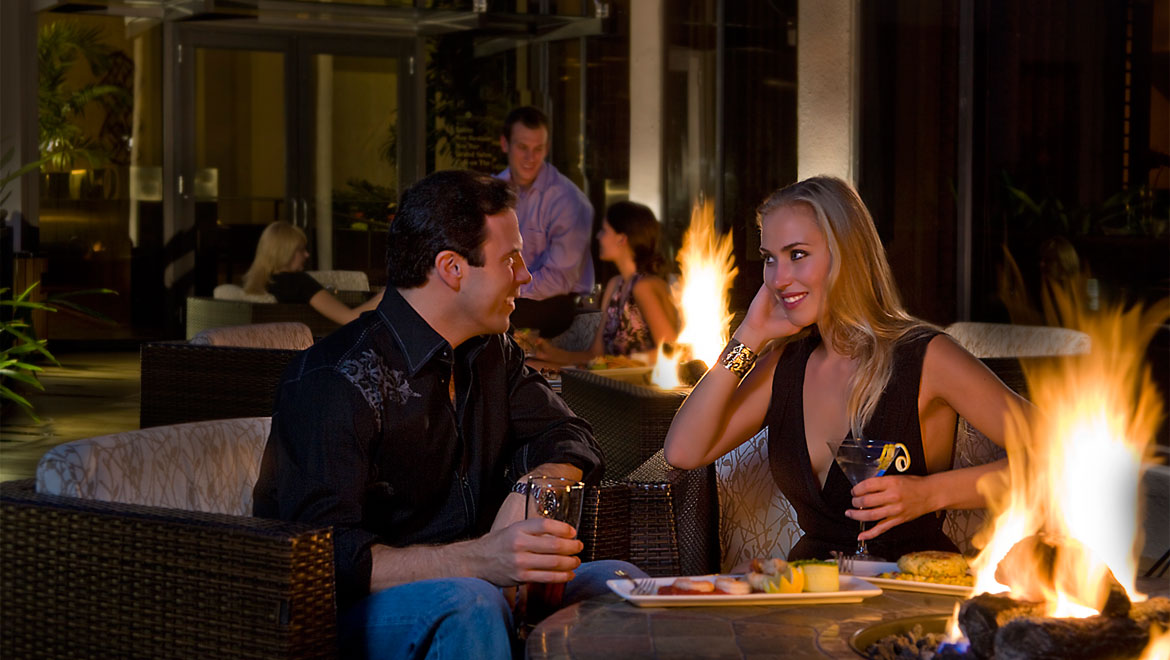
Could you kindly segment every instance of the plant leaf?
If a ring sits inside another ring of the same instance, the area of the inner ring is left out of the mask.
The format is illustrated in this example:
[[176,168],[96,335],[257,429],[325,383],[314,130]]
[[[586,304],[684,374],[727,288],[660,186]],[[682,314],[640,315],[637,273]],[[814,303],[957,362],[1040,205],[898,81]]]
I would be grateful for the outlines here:
[[[0,397],[7,399],[10,399],[25,407],[29,414],[33,414],[33,404],[28,403],[28,399],[20,396],[20,394],[14,392],[3,385],[0,385]],[[33,419],[36,419],[35,414]],[[40,422],[40,419],[35,420]]]
[[20,371],[8,369],[0,369],[0,377],[4,377],[11,378],[18,381],[23,382],[41,391],[44,391],[44,385],[38,381],[35,377],[27,374]]

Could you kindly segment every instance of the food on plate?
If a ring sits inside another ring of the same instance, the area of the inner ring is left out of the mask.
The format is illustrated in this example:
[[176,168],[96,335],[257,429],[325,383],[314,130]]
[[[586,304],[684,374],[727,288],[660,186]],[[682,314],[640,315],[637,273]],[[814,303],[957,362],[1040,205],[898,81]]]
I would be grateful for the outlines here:
[[718,577],[713,584],[716,592],[724,593],[730,595],[747,595],[752,592],[752,588],[748,582],[736,578],[728,577]]
[[587,368],[591,370],[643,367],[647,366],[646,362],[626,356],[608,355],[603,355],[591,359],[587,364]]
[[969,572],[969,567],[966,560],[961,554],[941,551],[921,551],[904,555],[898,559],[898,572],[882,573],[876,577],[880,578],[965,586],[974,586],[974,578]]
[[906,554],[899,558],[898,563],[899,571],[922,576],[956,577],[967,574],[969,568],[966,560],[961,554],[957,553],[938,551],[923,551]]
[[714,579],[694,578],[683,577],[675,579],[673,584],[658,586],[657,595],[678,596],[711,595],[749,595],[752,591],[750,585],[744,581],[733,577],[721,576]]
[[658,595],[708,595],[715,592],[715,586],[711,581],[695,578],[679,577],[672,584],[659,586],[658,591]]
[[740,596],[755,593],[784,594],[795,594],[803,592],[835,592],[840,590],[837,564],[831,560],[805,560],[790,562],[777,558],[754,559],[748,564],[749,571],[742,579],[731,576],[676,578],[672,584],[660,586],[657,591],[658,595],[731,595]]
[[513,334],[513,338],[521,347],[524,351],[526,355],[531,355],[535,353],[538,339],[539,339],[539,332],[533,329],[517,328]]
[[800,560],[792,563],[803,573],[804,579],[803,591],[808,592],[835,592],[840,590],[839,572],[836,562],[832,560],[813,560]]
[[802,570],[790,563],[778,558],[752,559],[750,566],[751,570],[746,577],[753,590],[766,593],[799,593],[804,589],[805,578]]

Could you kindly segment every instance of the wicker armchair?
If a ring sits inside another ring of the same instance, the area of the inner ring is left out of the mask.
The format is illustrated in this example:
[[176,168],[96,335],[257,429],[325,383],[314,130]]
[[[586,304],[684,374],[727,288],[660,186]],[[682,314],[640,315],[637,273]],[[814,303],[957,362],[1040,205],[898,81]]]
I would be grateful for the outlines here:
[[[340,326],[321,314],[307,304],[272,303],[219,299],[203,297],[188,297],[186,303],[186,338],[190,339],[204,329],[262,323],[298,321],[309,326],[314,336],[321,337],[329,334]],[[359,305],[369,298],[369,292],[353,291],[338,291],[335,295],[340,301],[352,307]]]
[[713,466],[688,471],[671,468],[663,458],[662,449],[664,438],[675,413],[687,394],[682,391],[666,391],[612,379],[589,371],[566,369],[561,372],[563,397],[573,411],[590,423],[606,458],[607,476],[630,486],[630,509],[629,546],[630,561],[652,575],[702,574],[717,571],[719,563],[718,530],[718,505]]
[[[336,655],[332,530],[225,513],[251,505],[231,496],[251,492],[248,484],[233,483],[255,472],[267,433],[268,419],[225,420],[135,431],[59,445],[42,458],[35,490],[33,480],[0,483],[0,520],[4,561],[0,563],[0,617],[4,622],[0,651],[4,657],[245,658],[328,657]],[[202,461],[174,461],[180,452],[198,453]],[[253,455],[254,471],[240,464]]]
[[[114,657],[123,658],[308,658],[336,656],[335,588],[331,529],[250,517],[251,495],[269,425],[267,417],[203,422],[127,432],[60,445],[43,457],[36,480],[0,483],[0,543],[5,561],[0,562],[0,656],[18,658]],[[587,493],[579,536],[586,546],[581,559],[628,559],[629,486],[607,482]]]
[[299,351],[294,350],[198,345],[181,342],[149,342],[141,345],[141,394],[140,427],[146,427],[205,420],[241,417],[266,416],[272,413],[276,390],[285,367]]

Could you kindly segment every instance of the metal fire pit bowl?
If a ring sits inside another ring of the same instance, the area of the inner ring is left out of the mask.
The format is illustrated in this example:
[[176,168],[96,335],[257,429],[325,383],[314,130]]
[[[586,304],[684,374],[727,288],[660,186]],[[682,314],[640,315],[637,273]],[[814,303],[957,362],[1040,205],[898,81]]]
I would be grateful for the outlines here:
[[924,634],[931,633],[944,633],[951,614],[929,614],[909,617],[875,623],[859,630],[853,634],[849,642],[852,649],[862,657],[868,658],[866,651],[868,647],[886,637],[895,635],[908,634],[916,625],[920,625]]

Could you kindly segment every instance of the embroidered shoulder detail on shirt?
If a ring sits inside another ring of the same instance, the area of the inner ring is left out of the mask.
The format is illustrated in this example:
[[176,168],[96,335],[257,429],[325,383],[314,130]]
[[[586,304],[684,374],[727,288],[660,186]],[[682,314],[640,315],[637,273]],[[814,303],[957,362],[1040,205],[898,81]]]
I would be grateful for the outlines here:
[[381,412],[384,403],[390,402],[403,406],[410,398],[417,398],[422,396],[412,390],[408,379],[402,371],[388,368],[382,358],[371,349],[364,351],[355,359],[347,359],[339,365],[340,372],[358,388],[373,411],[377,424],[381,427]]

